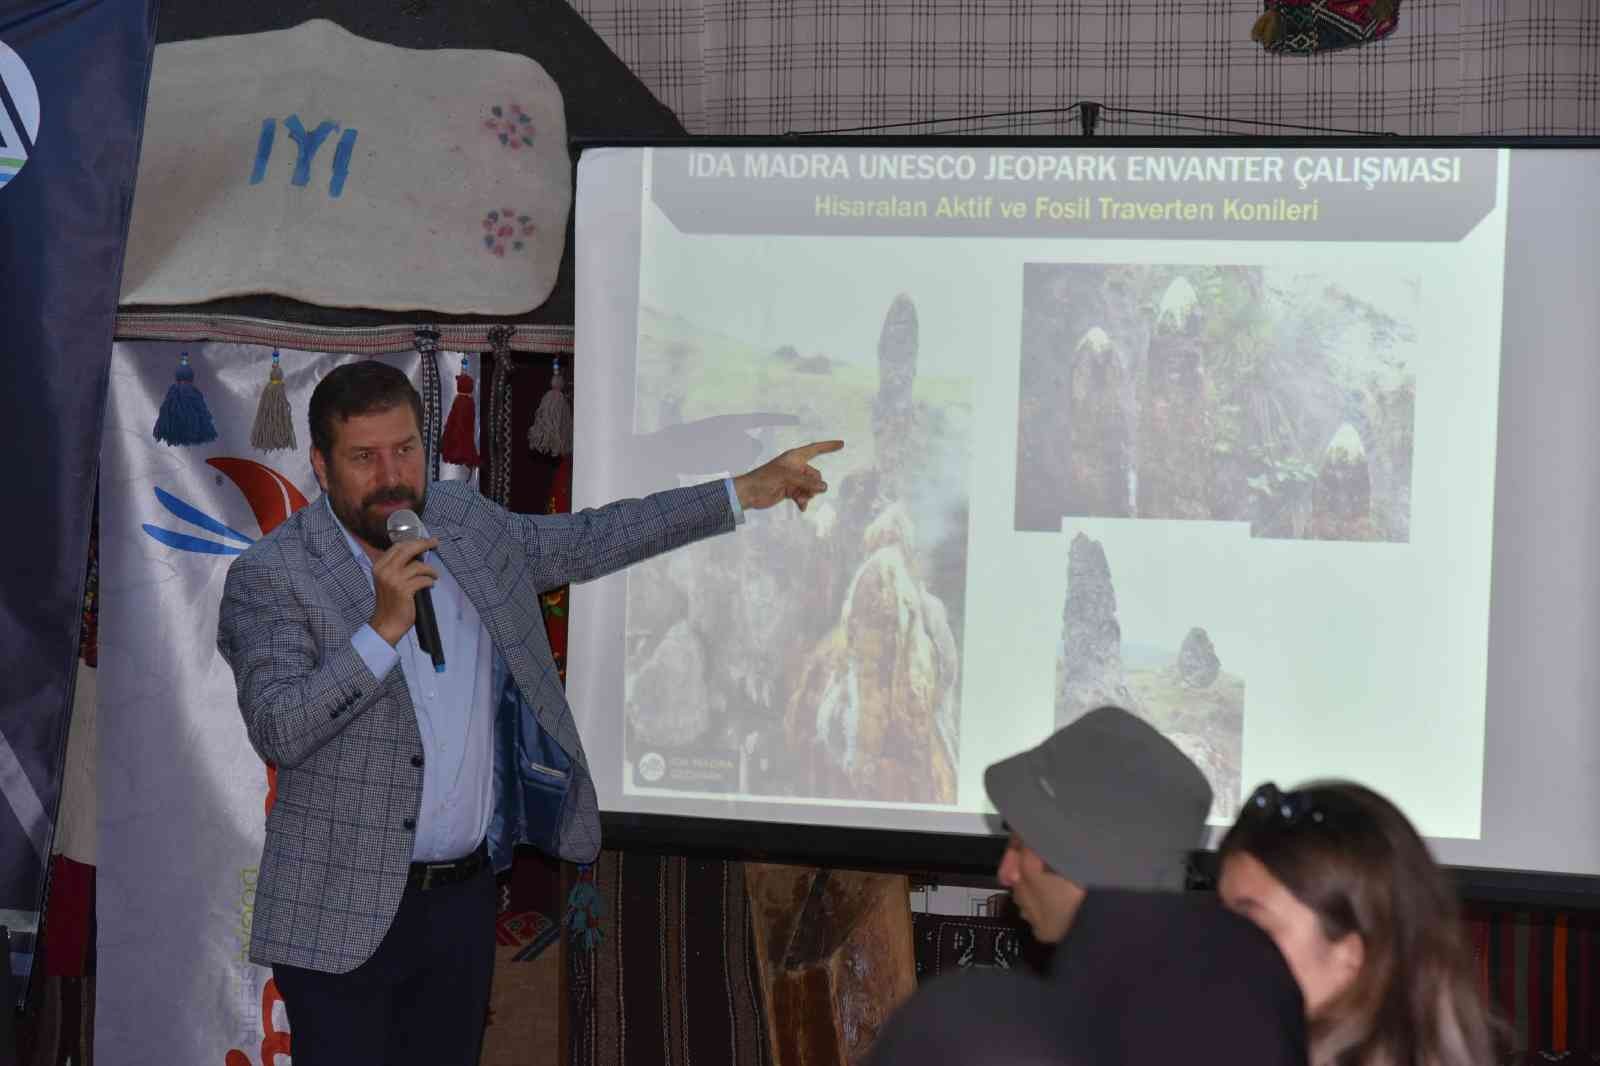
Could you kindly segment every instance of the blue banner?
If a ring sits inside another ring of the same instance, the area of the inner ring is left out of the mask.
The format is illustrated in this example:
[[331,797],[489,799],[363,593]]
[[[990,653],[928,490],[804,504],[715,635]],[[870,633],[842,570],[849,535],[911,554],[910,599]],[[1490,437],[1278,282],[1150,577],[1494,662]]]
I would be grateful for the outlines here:
[[7,477],[9,518],[0,535],[0,650],[0,924],[13,930],[13,973],[27,975],[43,900],[76,667],[83,591],[115,316],[155,37],[153,0],[13,0],[0,6],[0,288],[0,425],[11,456]]

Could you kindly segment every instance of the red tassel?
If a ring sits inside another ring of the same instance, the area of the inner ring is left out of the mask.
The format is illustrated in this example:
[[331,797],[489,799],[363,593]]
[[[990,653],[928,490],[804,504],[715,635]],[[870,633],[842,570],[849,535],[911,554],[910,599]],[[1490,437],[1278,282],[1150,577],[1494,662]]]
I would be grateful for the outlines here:
[[444,462],[473,468],[481,465],[476,440],[476,417],[473,397],[474,381],[467,371],[467,360],[464,355],[461,373],[456,377],[457,393],[448,416],[442,437],[440,456]]

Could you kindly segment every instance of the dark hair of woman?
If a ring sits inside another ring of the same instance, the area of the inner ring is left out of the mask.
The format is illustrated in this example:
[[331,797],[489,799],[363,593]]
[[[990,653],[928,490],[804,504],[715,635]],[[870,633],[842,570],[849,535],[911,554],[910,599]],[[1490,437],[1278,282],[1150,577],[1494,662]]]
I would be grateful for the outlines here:
[[1282,793],[1270,783],[1255,790],[1220,846],[1222,901],[1256,920],[1278,942],[1304,992],[1310,1029],[1312,1066],[1485,1066],[1494,1061],[1496,1031],[1476,982],[1455,892],[1411,823],[1394,804],[1368,787],[1332,780]]

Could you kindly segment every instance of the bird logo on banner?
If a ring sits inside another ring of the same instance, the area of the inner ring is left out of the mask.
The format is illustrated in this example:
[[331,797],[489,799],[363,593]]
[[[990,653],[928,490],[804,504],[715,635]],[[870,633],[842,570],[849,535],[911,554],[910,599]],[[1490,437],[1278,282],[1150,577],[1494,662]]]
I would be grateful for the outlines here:
[[[263,537],[293,513],[307,505],[307,499],[288,478],[269,467],[253,460],[228,457],[216,457],[205,460],[207,464],[218,470],[238,487],[253,511]],[[172,548],[193,553],[231,556],[240,554],[257,539],[238,531],[158,486],[153,489],[157,499],[173,515],[222,540],[218,540],[144,523],[141,528],[152,538]]]

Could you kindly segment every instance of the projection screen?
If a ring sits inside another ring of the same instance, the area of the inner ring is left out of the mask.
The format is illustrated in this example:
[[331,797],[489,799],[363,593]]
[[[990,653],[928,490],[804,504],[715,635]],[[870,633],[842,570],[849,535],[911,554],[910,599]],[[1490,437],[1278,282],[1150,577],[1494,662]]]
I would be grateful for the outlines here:
[[933,142],[623,146],[586,149],[578,162],[575,504],[580,507],[741,472],[800,442],[842,437],[845,450],[818,460],[831,489],[810,508],[751,512],[737,531],[573,590],[569,686],[604,811],[752,825],[953,834],[941,847],[999,832],[982,787],[983,769],[1103,702],[1128,707],[1169,735],[1208,775],[1218,833],[1257,782],[1352,777],[1393,797],[1454,866],[1600,875],[1600,738],[1593,711],[1600,612],[1594,557],[1600,513],[1591,429],[1600,393],[1594,279],[1600,224],[1587,192],[1600,186],[1600,151],[1550,146],[1430,142],[1105,142],[1047,146]]

